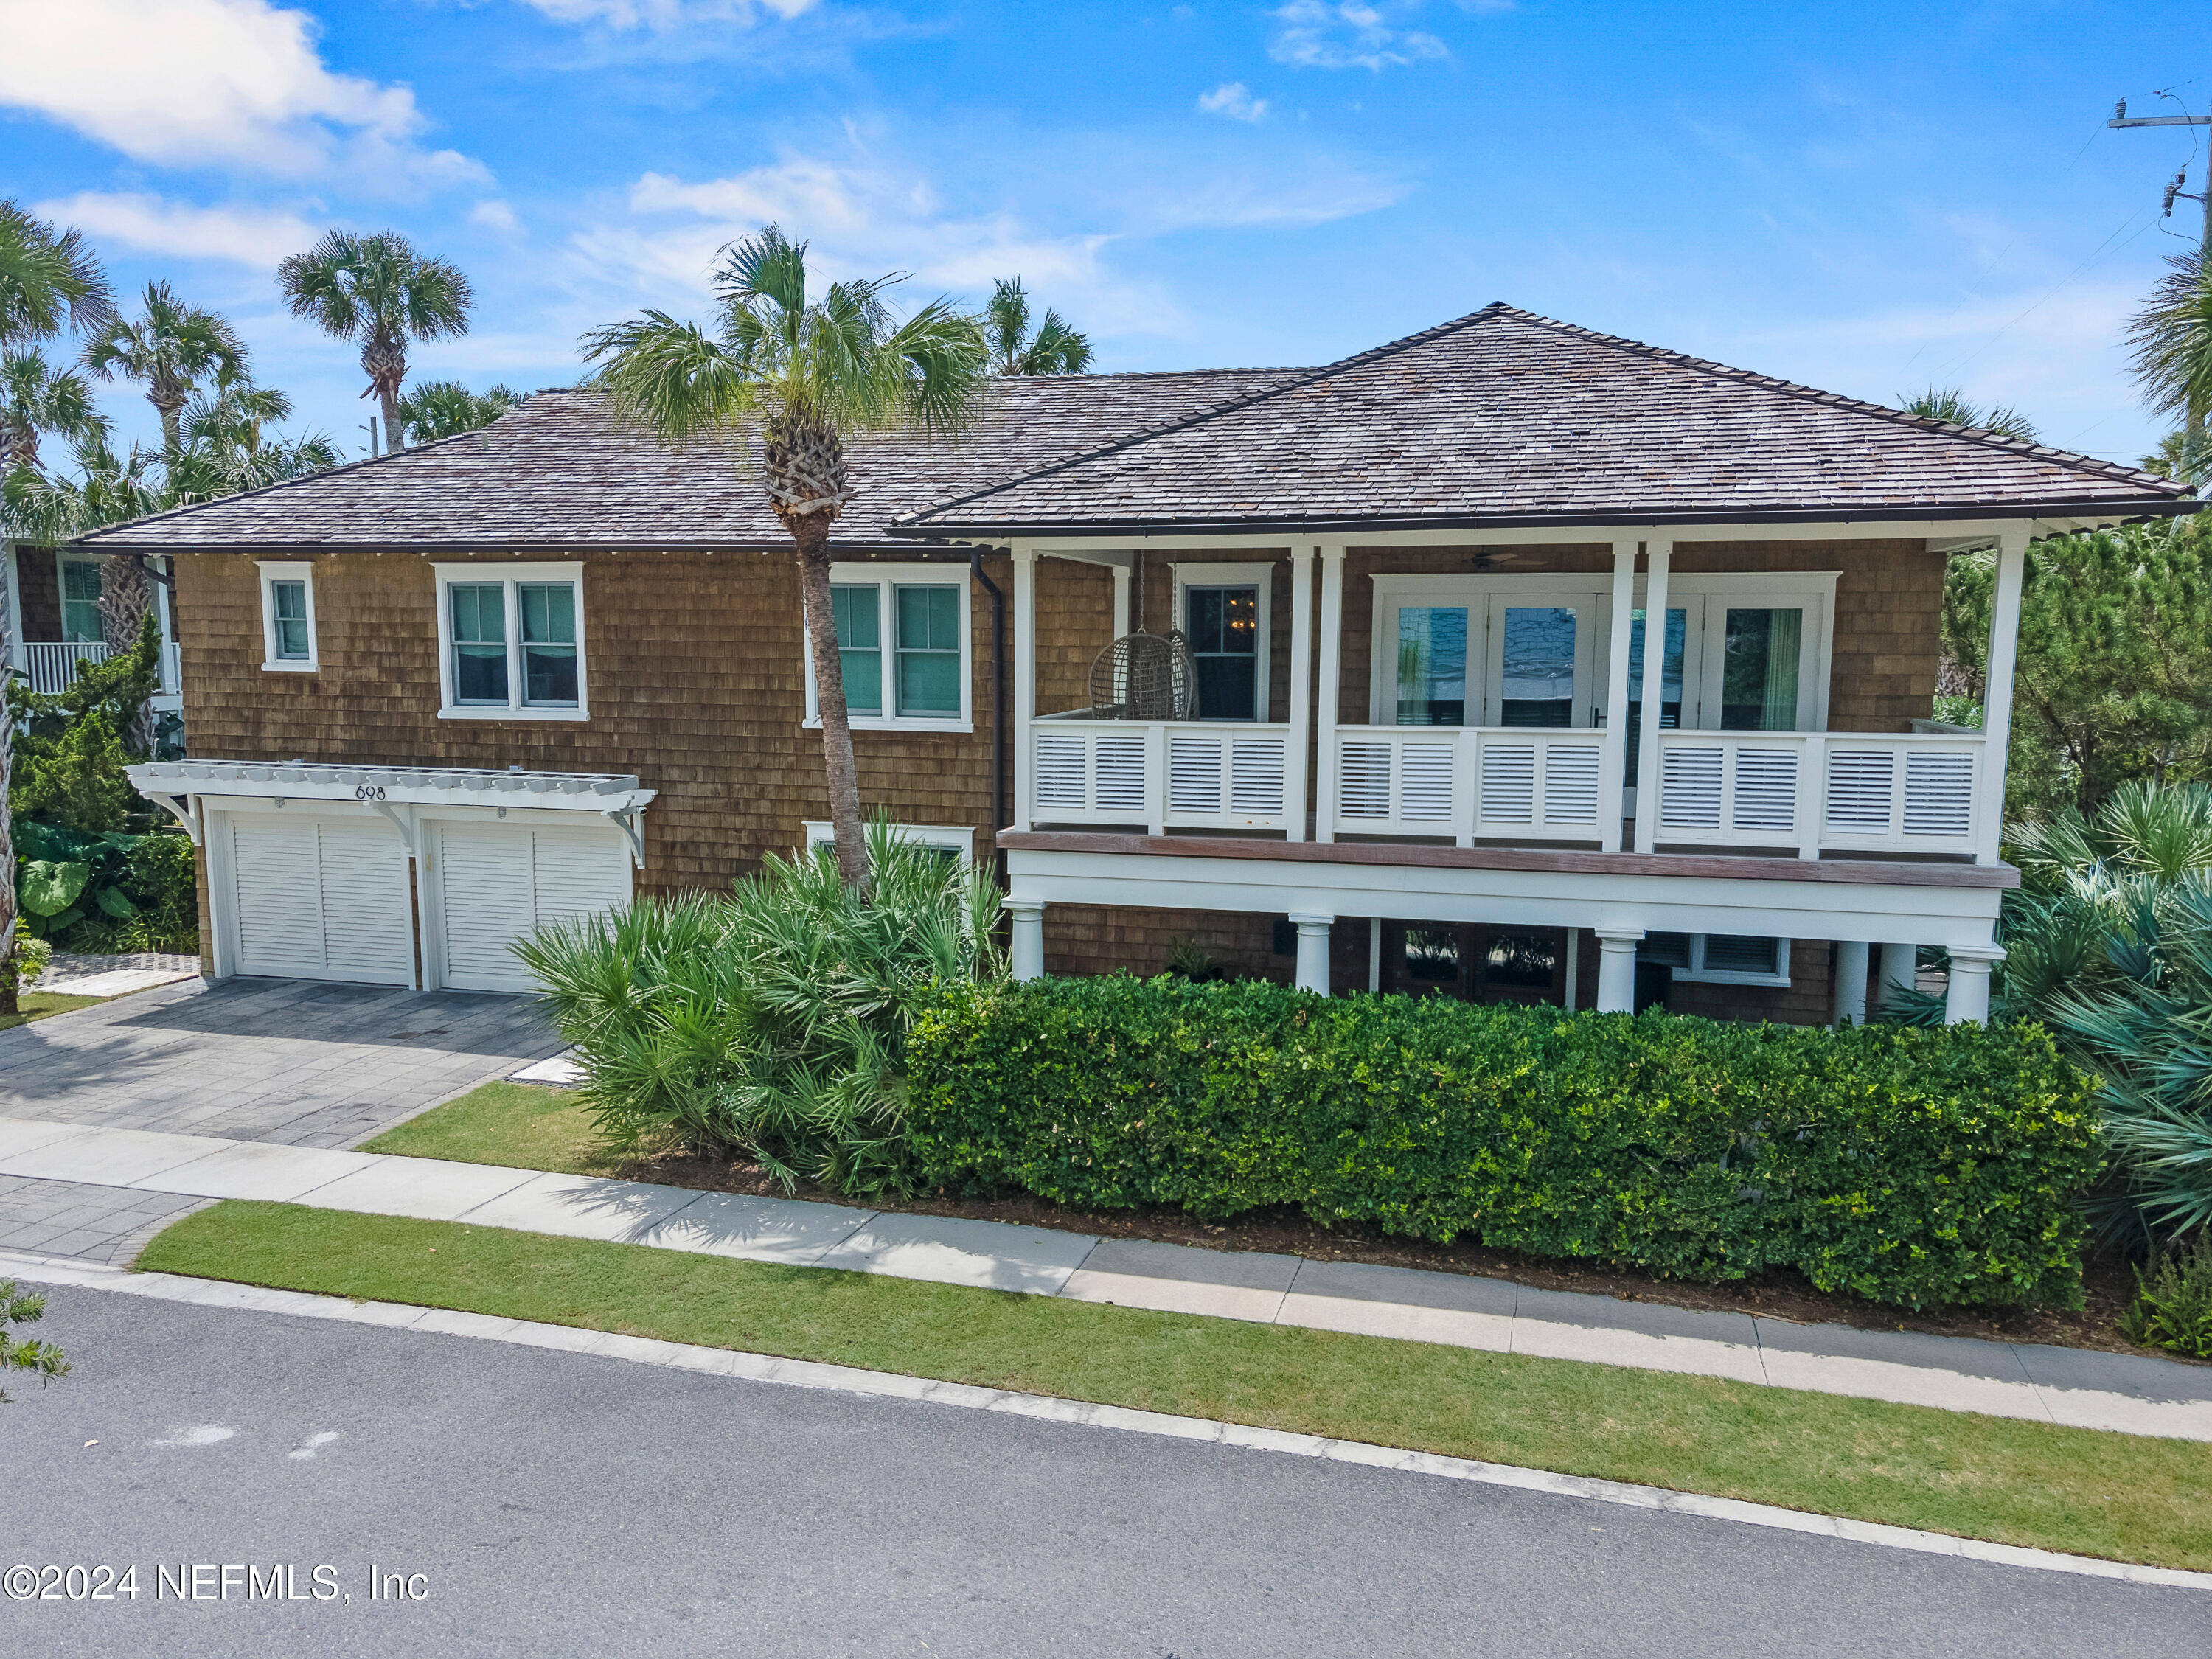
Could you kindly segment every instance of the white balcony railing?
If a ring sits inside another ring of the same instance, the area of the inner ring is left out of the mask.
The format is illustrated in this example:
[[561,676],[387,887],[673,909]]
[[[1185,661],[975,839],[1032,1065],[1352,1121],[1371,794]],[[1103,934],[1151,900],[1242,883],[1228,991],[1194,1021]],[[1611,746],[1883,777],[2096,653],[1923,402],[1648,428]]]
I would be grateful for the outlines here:
[[1032,726],[1029,818],[1032,823],[1142,824],[1157,835],[1171,828],[1283,830],[1287,823],[1289,727],[1240,722],[1148,722],[1044,718]]
[[1476,838],[1540,841],[1596,841],[1601,836],[1600,793],[1603,733],[1571,729],[1351,726],[1336,732],[1334,833],[1450,836],[1463,845]]
[[1656,840],[1662,844],[1794,847],[1808,858],[1826,850],[1967,853],[1975,849],[1976,805],[1985,744],[1980,734],[1775,733],[1680,732],[1662,736]]
[[[1658,787],[1651,793],[1657,844],[1795,850],[1806,858],[1827,851],[1972,853],[1984,743],[1979,733],[1885,734],[1668,732],[1659,739]],[[1349,727],[1335,732],[1334,835],[1402,836],[1530,843],[1601,841],[1607,804],[1601,798],[1602,733],[1587,729]]]
[[[52,696],[64,690],[76,677],[80,662],[99,663],[108,659],[110,649],[103,641],[36,641],[25,643],[23,671],[32,690]],[[179,647],[173,641],[166,641],[161,646],[159,693],[167,696],[180,694]]]

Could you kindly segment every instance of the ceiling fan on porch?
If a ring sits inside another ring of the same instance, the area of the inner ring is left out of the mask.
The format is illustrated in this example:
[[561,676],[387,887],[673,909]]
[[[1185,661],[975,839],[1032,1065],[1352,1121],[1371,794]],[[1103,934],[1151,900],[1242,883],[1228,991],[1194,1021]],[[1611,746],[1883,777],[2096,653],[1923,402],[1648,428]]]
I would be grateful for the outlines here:
[[1143,601],[1144,554],[1136,555],[1132,583],[1135,629],[1113,641],[1094,660],[1089,675],[1089,700],[1092,718],[1139,720],[1190,720],[1195,715],[1197,669],[1185,635],[1174,628],[1163,635],[1145,629]]

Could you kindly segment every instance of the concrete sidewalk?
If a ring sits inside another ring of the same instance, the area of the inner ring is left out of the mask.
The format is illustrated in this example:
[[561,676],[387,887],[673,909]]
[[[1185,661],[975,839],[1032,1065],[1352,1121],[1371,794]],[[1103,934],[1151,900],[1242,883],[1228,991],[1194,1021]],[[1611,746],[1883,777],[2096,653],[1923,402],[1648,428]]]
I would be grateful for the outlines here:
[[1265,1254],[1220,1252],[985,1221],[904,1214],[502,1167],[0,1117],[0,1175],[198,1199],[240,1198],[479,1224],[798,1266],[830,1267],[1086,1301],[1675,1372],[2137,1434],[2212,1441],[2212,1369],[2147,1357],[1786,1322],[1539,1290],[1492,1279]]

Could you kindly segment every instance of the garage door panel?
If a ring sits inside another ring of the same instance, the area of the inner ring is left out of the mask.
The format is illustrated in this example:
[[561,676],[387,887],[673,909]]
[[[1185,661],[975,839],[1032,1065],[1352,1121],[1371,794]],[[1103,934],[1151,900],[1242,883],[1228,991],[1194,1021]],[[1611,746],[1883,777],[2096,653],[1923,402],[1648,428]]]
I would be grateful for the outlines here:
[[310,814],[229,814],[231,913],[237,923],[237,972],[252,976],[302,977],[397,985],[413,983],[411,901],[397,832],[380,822],[319,817]]
[[599,913],[629,902],[630,867],[625,841],[613,828],[493,822],[441,823],[435,830],[445,984],[455,989],[526,992],[537,988],[510,946],[553,921]]

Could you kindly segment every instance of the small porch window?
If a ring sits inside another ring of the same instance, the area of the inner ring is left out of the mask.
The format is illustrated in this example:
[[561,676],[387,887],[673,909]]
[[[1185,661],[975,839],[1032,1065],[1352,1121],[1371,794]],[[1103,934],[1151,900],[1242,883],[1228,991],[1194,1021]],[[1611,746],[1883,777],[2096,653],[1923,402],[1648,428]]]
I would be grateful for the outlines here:
[[1638,961],[1671,968],[1679,981],[1787,987],[1790,982],[1789,940],[1785,939],[1651,932],[1638,945]]
[[99,563],[96,560],[64,556],[59,560],[62,635],[65,642],[100,642],[105,638],[100,607],[100,585]]

